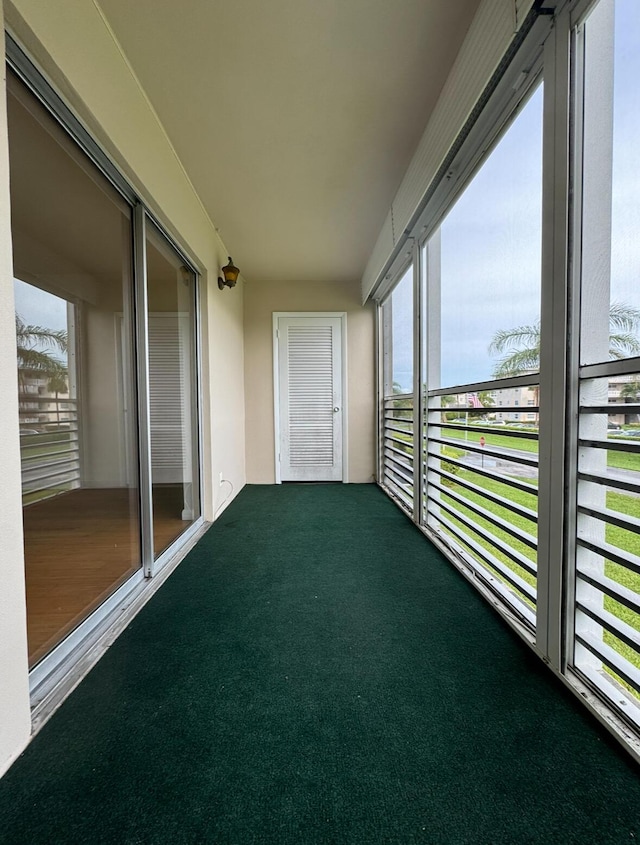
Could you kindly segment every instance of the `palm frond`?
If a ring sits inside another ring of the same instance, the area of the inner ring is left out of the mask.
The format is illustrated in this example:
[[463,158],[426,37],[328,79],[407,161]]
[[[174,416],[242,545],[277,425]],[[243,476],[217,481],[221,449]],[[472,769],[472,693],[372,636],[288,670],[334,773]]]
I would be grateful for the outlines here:
[[67,367],[61,362],[54,358],[48,353],[36,349],[18,348],[17,352],[18,364],[18,370],[36,375],[40,374],[53,377],[58,375],[67,373]]
[[18,346],[31,348],[35,346],[43,346],[52,349],[56,349],[65,354],[68,348],[68,336],[66,330],[55,330],[40,326],[26,324],[19,315],[16,314],[16,333]]
[[502,353],[525,345],[528,347],[539,347],[540,339],[540,323],[520,326],[507,330],[501,330],[495,333],[488,350],[490,355]]
[[16,330],[18,375],[19,381],[23,384],[30,378],[46,378],[50,390],[59,393],[66,392],[68,373],[66,363],[62,361],[56,356],[55,351],[66,355],[68,346],[68,338],[66,330],[56,330],[34,325],[26,324],[20,315],[16,314],[15,319]]
[[609,339],[609,354],[611,359],[619,359],[640,354],[640,341],[636,335],[629,333],[611,333]]
[[[498,378],[519,375],[532,370],[538,370],[540,365],[540,322],[529,325],[524,325],[496,332],[488,348],[489,355],[503,354],[494,371],[494,377]],[[609,341],[609,355],[611,359],[618,359],[640,355],[640,310],[622,302],[611,302],[609,317],[610,336]]]
[[611,329],[618,330],[625,334],[636,334],[640,326],[640,310],[632,307],[626,303],[618,302],[612,302],[610,307],[609,316],[609,320]]
[[500,360],[496,366],[493,374],[495,378],[503,378],[520,375],[539,369],[540,355],[539,343],[537,346],[514,351]]
[[49,378],[47,386],[48,391],[56,394],[65,393],[68,391],[68,385],[65,371],[64,373],[56,374]]

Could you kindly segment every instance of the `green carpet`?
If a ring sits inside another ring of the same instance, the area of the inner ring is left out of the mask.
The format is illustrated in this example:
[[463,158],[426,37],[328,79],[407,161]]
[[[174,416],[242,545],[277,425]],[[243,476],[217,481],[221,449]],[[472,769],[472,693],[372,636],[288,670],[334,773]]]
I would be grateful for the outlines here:
[[640,779],[635,765],[378,488],[370,485],[287,485],[245,489],[52,719],[0,783],[0,844],[15,845],[214,843],[218,845],[378,845],[384,843],[441,845],[538,843],[545,845],[632,843],[640,839]]

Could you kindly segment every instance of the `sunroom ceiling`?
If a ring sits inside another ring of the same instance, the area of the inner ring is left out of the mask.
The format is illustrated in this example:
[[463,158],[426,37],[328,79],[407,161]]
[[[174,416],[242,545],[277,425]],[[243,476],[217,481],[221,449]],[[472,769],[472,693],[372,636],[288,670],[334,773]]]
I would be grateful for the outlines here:
[[480,0],[236,0],[98,0],[106,18],[165,127],[177,153],[224,242],[248,281],[350,281],[359,279],[394,196]]

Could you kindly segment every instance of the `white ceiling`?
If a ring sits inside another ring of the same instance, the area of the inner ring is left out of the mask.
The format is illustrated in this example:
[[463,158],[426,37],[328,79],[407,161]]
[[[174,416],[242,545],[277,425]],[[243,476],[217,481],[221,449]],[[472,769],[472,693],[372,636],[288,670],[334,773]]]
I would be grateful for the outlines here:
[[99,0],[100,5],[147,93],[221,237],[247,281],[359,281],[393,198],[480,0],[180,0]]

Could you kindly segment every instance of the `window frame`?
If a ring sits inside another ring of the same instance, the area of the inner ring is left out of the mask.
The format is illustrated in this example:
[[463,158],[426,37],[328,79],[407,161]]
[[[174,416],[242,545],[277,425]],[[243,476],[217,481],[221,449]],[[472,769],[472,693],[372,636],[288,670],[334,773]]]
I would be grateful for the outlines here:
[[[400,267],[411,253],[416,274],[414,322],[415,354],[414,406],[417,410],[417,431],[421,432],[428,415],[420,385],[426,382],[430,364],[428,350],[429,290],[423,281],[426,246],[457,199],[519,112],[519,106],[544,70],[541,330],[538,543],[538,606],[535,637],[522,620],[470,571],[467,563],[421,522],[422,506],[413,508],[413,521],[576,696],[626,748],[640,762],[640,730],[594,685],[572,667],[576,535],[579,381],[584,375],[640,371],[640,358],[580,367],[579,355],[581,235],[580,145],[581,131],[577,101],[581,96],[580,25],[598,0],[563,0],[527,37],[472,128],[462,141],[446,175],[430,188],[425,206],[414,226],[406,232],[406,244],[371,296],[378,303],[378,364],[382,361],[384,341],[380,333],[382,304],[400,277]],[[442,394],[485,389],[489,383],[443,387]],[[426,489],[415,472],[414,501],[422,498]],[[521,418],[532,416],[528,401]],[[419,466],[425,464],[421,447]]]

